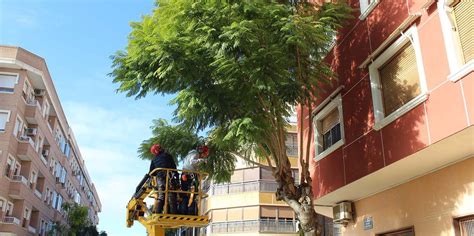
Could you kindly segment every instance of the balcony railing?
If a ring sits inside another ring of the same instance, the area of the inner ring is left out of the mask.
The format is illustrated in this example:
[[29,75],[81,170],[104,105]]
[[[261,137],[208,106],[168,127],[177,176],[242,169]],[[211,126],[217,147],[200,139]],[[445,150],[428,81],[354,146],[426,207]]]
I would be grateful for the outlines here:
[[5,217],[3,222],[6,224],[13,224],[20,225],[20,220],[17,218],[11,216],[7,216]]
[[34,192],[35,195],[40,199],[42,199],[42,194],[39,190],[35,189]]
[[28,181],[24,176],[18,175],[14,175],[12,179],[12,181],[16,182],[20,182],[27,186],[28,186]]
[[259,180],[257,181],[253,181],[240,183],[222,184],[213,185],[211,189],[211,195],[223,195],[235,193],[248,192],[275,192],[277,189],[278,185],[279,184],[273,181],[265,181]]
[[31,226],[28,226],[28,232],[35,234],[36,232],[36,228]]
[[217,223],[212,223],[210,229],[214,233],[231,233],[254,232],[259,232],[268,233],[272,232],[277,233],[275,232],[282,233],[295,233],[297,230],[296,221],[292,220],[291,221],[279,220],[272,220],[260,219],[262,220],[238,221]]

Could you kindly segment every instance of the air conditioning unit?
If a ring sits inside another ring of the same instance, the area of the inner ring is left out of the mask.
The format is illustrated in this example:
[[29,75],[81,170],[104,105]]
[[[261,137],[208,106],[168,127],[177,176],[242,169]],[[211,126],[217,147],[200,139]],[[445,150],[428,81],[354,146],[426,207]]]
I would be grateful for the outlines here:
[[35,89],[34,91],[34,95],[37,96],[44,96],[45,94],[45,90],[43,89]]
[[333,207],[333,222],[337,224],[341,224],[346,225],[353,220],[353,215],[352,202],[347,201],[343,201],[343,202],[338,203],[334,206]]
[[38,130],[37,128],[28,128],[27,131],[27,135],[32,136],[36,135]]

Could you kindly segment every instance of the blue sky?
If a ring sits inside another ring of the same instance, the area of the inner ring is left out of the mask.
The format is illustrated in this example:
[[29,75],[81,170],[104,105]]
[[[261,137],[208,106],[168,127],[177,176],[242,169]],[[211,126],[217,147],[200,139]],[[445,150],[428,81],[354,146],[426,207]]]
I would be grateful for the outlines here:
[[169,119],[173,108],[167,105],[169,97],[151,96],[137,101],[114,92],[116,87],[107,75],[111,70],[111,62],[109,58],[116,50],[123,49],[127,42],[127,36],[130,31],[129,22],[139,20],[142,15],[150,13],[154,5],[152,0],[0,0],[0,44],[20,46],[40,56],[45,58],[69,122],[72,127],[91,176],[96,185],[103,206],[99,226],[100,230],[106,230],[110,236],[138,236],[146,234],[142,226],[137,224],[131,229],[125,228],[125,205],[131,196],[136,185],[147,170],[148,162],[139,160],[136,153],[139,143],[150,136],[151,120],[158,117]]

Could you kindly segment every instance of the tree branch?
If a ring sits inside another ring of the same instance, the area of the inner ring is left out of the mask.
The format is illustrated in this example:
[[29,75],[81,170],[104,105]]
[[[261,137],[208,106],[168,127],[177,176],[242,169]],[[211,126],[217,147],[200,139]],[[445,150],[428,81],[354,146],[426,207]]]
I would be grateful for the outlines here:
[[240,155],[236,153],[232,152],[227,152],[230,154],[240,158],[250,163],[260,167],[270,167],[267,165],[265,165],[254,161],[250,159],[249,158],[242,155]]

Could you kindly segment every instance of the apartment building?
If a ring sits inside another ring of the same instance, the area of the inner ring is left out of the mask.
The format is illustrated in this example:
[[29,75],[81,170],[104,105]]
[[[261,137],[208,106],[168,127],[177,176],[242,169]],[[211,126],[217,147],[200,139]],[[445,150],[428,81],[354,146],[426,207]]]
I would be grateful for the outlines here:
[[[205,206],[211,222],[203,234],[212,235],[236,234],[241,235],[296,235],[297,227],[297,222],[293,210],[284,202],[276,200],[275,192],[277,188],[277,184],[269,168],[252,165],[241,159],[236,163],[236,168],[231,178],[230,183],[212,185],[209,192],[209,197],[206,202]],[[296,134],[296,125],[295,123],[288,129],[286,141],[287,151],[292,167],[292,175],[298,181],[298,146]]]
[[65,202],[81,204],[88,207],[90,220],[94,224],[98,224],[98,214],[101,210],[101,204],[95,188],[90,178],[71,129],[67,121],[44,59],[19,47],[0,46],[0,223],[0,236],[8,236],[45,235],[51,228],[54,222],[66,223],[66,216],[61,206]]
[[313,155],[312,172],[314,192],[317,204],[341,206],[340,202],[348,201],[350,205],[340,211],[348,214],[334,214],[329,209],[317,208],[318,212],[326,215],[341,223],[334,235],[404,235],[474,235],[474,59],[474,0],[349,0],[349,4],[356,9],[354,18],[337,35],[336,45],[325,58],[337,76],[327,88],[327,93],[320,97],[309,115],[307,107],[297,114],[307,119],[310,114],[313,118],[314,133],[307,134],[308,124],[298,129],[312,141]]

